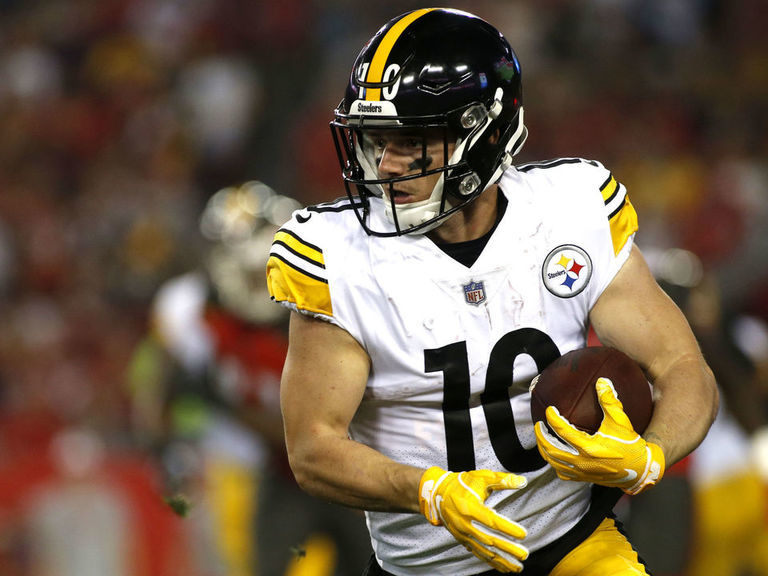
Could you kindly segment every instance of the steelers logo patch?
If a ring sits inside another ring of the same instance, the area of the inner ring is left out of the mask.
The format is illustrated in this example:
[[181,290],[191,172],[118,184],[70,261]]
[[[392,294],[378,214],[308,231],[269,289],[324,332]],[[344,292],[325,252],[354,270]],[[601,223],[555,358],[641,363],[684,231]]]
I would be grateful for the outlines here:
[[575,245],[568,244],[559,246],[551,251],[545,259],[542,268],[542,277],[544,284],[550,293],[561,298],[570,298],[580,293],[586,288],[592,273],[592,263],[588,254],[581,248]]

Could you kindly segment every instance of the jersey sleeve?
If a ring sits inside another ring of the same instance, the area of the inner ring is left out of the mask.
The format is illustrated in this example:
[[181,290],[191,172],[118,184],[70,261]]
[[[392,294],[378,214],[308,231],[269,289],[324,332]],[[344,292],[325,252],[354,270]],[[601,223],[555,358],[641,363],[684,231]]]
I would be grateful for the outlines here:
[[605,214],[608,221],[614,254],[617,257],[638,229],[638,220],[636,212],[630,200],[624,185],[617,181],[613,174],[602,166],[598,165],[606,175],[599,189],[601,193],[605,207]]
[[589,283],[585,295],[591,308],[628,259],[638,227],[638,216],[629,199],[626,187],[618,181],[611,171],[598,161],[576,158],[564,158],[525,166],[521,169],[532,175],[543,189],[549,191],[545,196],[548,205],[545,209],[555,239],[563,245],[574,245],[585,251],[590,261]]
[[267,283],[271,299],[296,311],[329,320],[333,320],[333,308],[322,246],[313,237],[319,236],[317,227],[308,222],[300,223],[295,216],[275,233],[267,265]]
[[629,257],[638,227],[638,218],[634,207],[631,203],[626,187],[618,181],[612,173],[600,163],[595,161],[588,161],[589,168],[586,175],[587,190],[584,191],[591,196],[598,190],[602,201],[602,208],[596,212],[595,226],[598,238],[606,238],[595,243],[592,251],[598,273],[595,289],[592,293],[591,307],[620,270]]

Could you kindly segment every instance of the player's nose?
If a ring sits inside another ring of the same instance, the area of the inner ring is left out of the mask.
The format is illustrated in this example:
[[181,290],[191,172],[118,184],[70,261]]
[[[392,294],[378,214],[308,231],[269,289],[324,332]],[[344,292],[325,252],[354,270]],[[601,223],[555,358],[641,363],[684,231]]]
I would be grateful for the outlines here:
[[395,146],[387,145],[384,148],[379,159],[378,168],[380,177],[394,177],[404,175],[408,172],[409,166],[413,160],[410,155],[403,154]]

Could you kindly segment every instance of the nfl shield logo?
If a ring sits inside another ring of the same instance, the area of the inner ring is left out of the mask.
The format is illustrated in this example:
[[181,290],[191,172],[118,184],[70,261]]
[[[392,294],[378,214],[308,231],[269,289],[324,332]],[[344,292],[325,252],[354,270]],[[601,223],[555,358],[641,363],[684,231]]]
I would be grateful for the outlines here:
[[470,281],[470,283],[463,286],[465,295],[465,299],[468,304],[479,305],[486,299],[484,284],[482,281],[478,282]]

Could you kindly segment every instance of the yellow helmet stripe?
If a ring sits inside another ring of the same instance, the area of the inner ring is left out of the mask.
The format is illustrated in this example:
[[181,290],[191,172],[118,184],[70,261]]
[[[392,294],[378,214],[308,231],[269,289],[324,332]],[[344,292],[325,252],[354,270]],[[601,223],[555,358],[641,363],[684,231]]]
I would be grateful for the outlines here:
[[[372,59],[365,81],[375,83],[382,82],[385,66],[390,53],[397,40],[409,25],[428,12],[435,10],[435,8],[428,8],[416,10],[408,14],[391,27],[379,44]],[[366,100],[371,101],[379,101],[381,98],[381,88],[370,88],[366,90]]]

